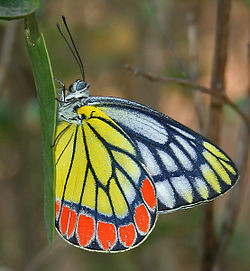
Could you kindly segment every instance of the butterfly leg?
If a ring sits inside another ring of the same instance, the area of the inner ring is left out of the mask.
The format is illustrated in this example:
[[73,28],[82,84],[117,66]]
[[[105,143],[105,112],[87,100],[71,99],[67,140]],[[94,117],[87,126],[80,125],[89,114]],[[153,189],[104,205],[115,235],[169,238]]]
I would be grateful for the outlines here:
[[53,79],[63,87],[61,88],[57,88],[57,90],[62,90],[62,92],[60,93],[57,92],[58,95],[61,96],[61,101],[59,102],[65,101],[66,92],[65,85],[63,82],[56,78]]

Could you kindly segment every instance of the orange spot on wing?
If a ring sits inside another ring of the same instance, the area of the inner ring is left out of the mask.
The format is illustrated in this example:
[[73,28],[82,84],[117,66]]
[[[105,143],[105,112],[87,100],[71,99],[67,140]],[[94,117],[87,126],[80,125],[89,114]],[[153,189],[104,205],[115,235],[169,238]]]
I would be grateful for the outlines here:
[[57,200],[55,204],[55,213],[56,219],[58,219],[60,208],[60,206],[61,204],[59,200]]
[[76,212],[73,210],[71,210],[70,215],[69,225],[67,233],[67,237],[70,238],[73,233],[75,229],[76,220],[77,216]]
[[115,227],[113,224],[109,223],[101,222],[102,221],[98,222],[98,237],[102,247],[103,247],[104,250],[109,250],[114,244],[116,240],[116,232]]
[[156,197],[154,188],[151,182],[147,179],[146,178],[143,182],[141,189],[141,190],[143,197],[143,198],[150,208],[153,209],[156,205]]
[[67,229],[69,216],[70,208],[66,206],[63,206],[60,220],[60,225],[61,233],[64,235],[65,234]]
[[130,224],[125,226],[121,226],[119,229],[119,233],[121,241],[126,247],[130,247],[134,243],[135,239],[135,229],[133,224],[131,222]]
[[94,219],[85,215],[81,214],[79,217],[78,222],[77,233],[79,238],[79,242],[82,247],[86,246],[92,238],[94,234]]
[[144,204],[139,205],[141,206],[136,207],[135,211],[135,215],[134,216],[136,224],[139,230],[143,232],[143,233],[147,233],[149,229],[150,224],[150,220],[148,212]]

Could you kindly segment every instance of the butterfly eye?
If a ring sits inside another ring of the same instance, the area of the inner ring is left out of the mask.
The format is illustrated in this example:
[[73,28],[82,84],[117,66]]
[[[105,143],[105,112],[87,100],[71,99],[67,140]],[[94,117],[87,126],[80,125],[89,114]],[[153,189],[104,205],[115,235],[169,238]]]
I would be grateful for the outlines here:
[[76,91],[82,90],[86,88],[87,84],[86,82],[82,81],[79,80],[76,85],[75,88]]
[[72,84],[70,85],[69,89],[70,93],[79,92],[82,90],[86,90],[84,89],[88,88],[88,83],[87,83],[84,81],[77,79],[79,80],[77,80]]

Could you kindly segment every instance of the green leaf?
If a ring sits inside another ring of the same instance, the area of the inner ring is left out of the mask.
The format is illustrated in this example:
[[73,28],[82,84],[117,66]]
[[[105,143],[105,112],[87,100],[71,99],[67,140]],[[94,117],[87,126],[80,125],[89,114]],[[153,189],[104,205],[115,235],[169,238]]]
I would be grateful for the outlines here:
[[32,13],[39,8],[39,0],[4,0],[0,1],[0,19],[12,20],[13,19],[21,18],[28,15]]
[[44,206],[45,222],[49,241],[52,246],[54,237],[55,211],[55,199],[54,184],[55,176],[54,153],[53,147],[56,118],[56,110],[55,89],[51,66],[43,35],[39,32],[35,16],[36,15],[32,14],[25,18],[25,23],[26,43],[30,59],[35,82],[37,91],[37,95],[40,109],[43,143],[43,157],[45,176],[45,197]]

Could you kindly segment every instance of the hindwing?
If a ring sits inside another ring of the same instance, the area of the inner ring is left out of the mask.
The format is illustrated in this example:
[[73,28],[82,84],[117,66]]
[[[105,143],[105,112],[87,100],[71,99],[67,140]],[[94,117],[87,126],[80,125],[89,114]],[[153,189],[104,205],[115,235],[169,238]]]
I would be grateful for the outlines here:
[[202,136],[181,124],[166,116],[148,107],[124,99],[104,97],[93,97],[88,99],[88,104],[99,108],[119,125],[133,141],[138,148],[143,162],[148,169],[154,181],[156,187],[158,202],[158,210],[161,212],[169,212],[180,208],[184,208],[208,201],[222,194],[231,188],[235,183],[239,177],[236,167],[230,158],[218,147]]

